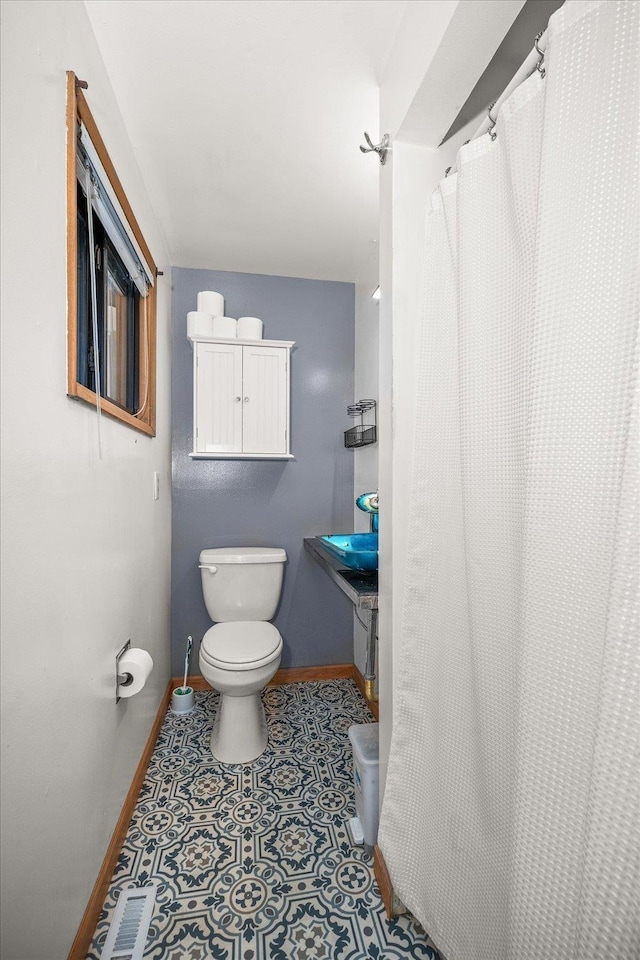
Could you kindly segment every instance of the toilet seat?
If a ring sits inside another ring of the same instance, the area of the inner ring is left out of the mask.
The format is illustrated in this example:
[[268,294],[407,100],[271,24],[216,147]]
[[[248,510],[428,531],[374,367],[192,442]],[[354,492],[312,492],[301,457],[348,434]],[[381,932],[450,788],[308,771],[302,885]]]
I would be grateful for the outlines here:
[[277,628],[267,621],[235,621],[215,624],[205,634],[201,644],[200,655],[205,662],[218,669],[238,671],[251,670],[269,663],[281,654],[282,646],[282,639]]

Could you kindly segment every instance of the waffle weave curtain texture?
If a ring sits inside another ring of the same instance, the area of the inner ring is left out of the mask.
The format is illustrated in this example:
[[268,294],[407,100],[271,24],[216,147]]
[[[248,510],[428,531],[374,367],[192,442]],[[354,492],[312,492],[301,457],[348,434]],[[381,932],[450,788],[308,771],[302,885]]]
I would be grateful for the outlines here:
[[397,893],[449,960],[637,960],[640,949],[638,922],[638,837],[640,741],[638,614],[638,473],[639,61],[640,5],[636,0],[568,1],[550,20],[545,79],[534,73],[503,105],[493,141],[485,134],[460,150],[457,173],[442,181],[430,201],[427,217],[423,315],[420,327],[409,550],[400,639],[394,654],[394,732],[378,840]]

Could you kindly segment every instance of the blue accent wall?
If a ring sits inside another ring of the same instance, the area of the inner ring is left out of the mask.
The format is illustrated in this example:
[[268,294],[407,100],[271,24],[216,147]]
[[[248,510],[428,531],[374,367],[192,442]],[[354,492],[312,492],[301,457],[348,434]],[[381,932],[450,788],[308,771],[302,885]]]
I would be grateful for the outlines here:
[[[353,284],[213,271],[172,268],[172,670],[174,676],[182,673],[187,635],[195,639],[190,672],[199,673],[197,655],[201,638],[211,625],[202,595],[198,556],[203,548],[237,545],[283,546],[288,556],[280,605],[274,622],[284,639],[281,667],[298,667],[352,662],[353,645],[352,605],[303,548],[303,537],[353,530],[353,452],[343,447],[343,431],[350,426],[345,407],[354,401],[354,288]],[[257,316],[264,321],[264,339],[296,341],[291,360],[291,445],[294,461],[192,460],[192,349],[186,335],[186,312],[195,309],[199,290],[215,290],[225,295],[227,316]]]

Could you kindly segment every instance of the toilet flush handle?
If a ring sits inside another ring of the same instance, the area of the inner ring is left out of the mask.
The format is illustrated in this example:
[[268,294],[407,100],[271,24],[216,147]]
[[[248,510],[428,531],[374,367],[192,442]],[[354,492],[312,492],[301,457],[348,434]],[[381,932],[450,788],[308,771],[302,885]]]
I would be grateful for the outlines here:
[[217,571],[217,567],[214,565],[205,565],[201,564],[199,565],[200,569],[208,570],[210,574],[215,574]]

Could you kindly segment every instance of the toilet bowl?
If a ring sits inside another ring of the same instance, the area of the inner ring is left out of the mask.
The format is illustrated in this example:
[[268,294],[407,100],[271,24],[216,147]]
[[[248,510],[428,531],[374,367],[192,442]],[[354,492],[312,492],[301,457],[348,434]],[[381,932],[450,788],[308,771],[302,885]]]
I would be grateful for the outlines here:
[[199,653],[200,670],[206,680],[221,696],[211,735],[210,746],[214,758],[225,764],[247,763],[260,757],[267,745],[267,727],[260,693],[278,669],[283,645],[281,636],[275,626],[267,621],[275,614],[280,595],[286,552],[279,548],[211,548],[200,553],[200,565],[204,598],[210,617],[217,622],[204,634]]
[[260,693],[278,669],[282,648],[282,639],[277,629],[269,622],[238,621],[229,623],[218,623],[206,632],[200,648],[200,669],[207,682],[222,695],[212,730],[210,743],[213,757],[226,764],[248,763],[259,757],[267,746],[267,728]]

